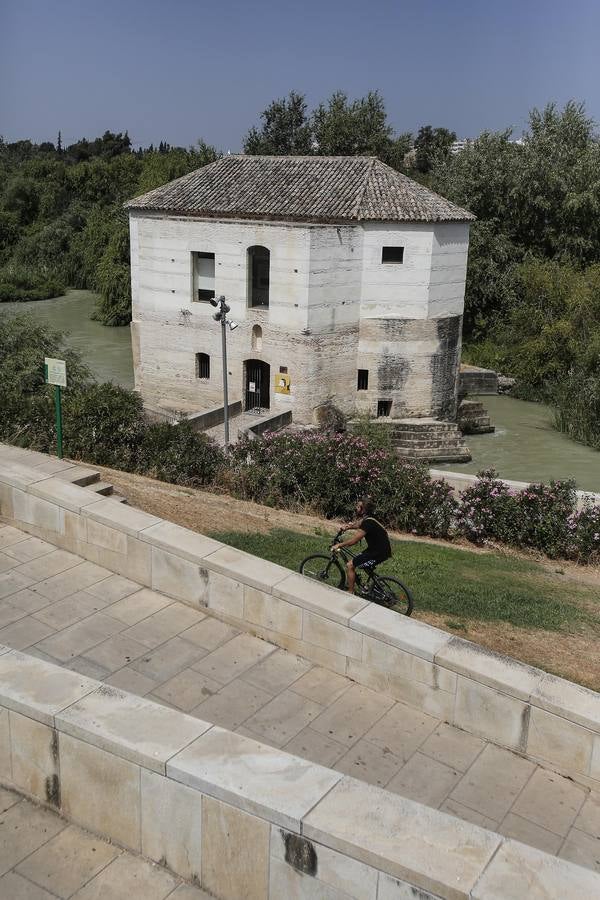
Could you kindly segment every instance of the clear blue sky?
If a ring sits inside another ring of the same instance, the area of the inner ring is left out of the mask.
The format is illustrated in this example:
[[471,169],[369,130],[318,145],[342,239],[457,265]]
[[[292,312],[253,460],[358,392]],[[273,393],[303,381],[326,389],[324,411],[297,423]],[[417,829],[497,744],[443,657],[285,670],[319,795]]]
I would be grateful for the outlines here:
[[134,142],[144,144],[165,139],[174,144],[191,144],[201,137],[225,151],[240,149],[243,136],[269,102],[293,89],[305,93],[311,105],[341,88],[354,97],[378,88],[385,98],[391,123],[399,130],[416,130],[420,124],[445,125],[463,137],[476,135],[482,130],[513,126],[518,134],[525,127],[528,109],[555,99],[560,105],[571,98],[585,102],[590,115],[600,122],[600,2],[593,0],[387,0],[98,0],[0,0],[0,134],[7,139],[54,140],[60,128],[65,143],[104,132],[128,130]]

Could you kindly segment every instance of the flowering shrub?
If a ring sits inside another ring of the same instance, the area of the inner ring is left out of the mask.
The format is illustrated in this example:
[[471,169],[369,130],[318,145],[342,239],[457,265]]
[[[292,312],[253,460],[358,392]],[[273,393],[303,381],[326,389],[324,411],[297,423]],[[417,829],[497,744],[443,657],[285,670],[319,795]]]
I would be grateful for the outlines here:
[[517,514],[514,538],[510,542],[522,547],[531,547],[545,552],[548,556],[555,557],[566,555],[569,539],[568,519],[574,510],[576,501],[575,484],[571,481],[552,481],[548,484],[531,484],[516,495],[517,505]]
[[450,488],[443,482],[431,480],[426,467],[398,459],[393,452],[373,445],[364,437],[343,433],[306,432],[302,433],[277,433],[266,435],[263,441],[244,440],[237,445],[232,452],[229,487],[239,496],[276,506],[299,509],[308,507],[327,517],[349,516],[361,495],[369,494],[374,498],[379,514],[389,527],[426,535],[448,536],[457,506]]
[[457,517],[457,530],[475,543],[481,543],[487,539],[493,539],[511,543],[511,538],[514,527],[517,506],[514,495],[509,490],[506,484],[497,477],[493,469],[478,472],[478,481],[461,494],[459,511]]
[[590,500],[580,511],[576,510],[575,484],[570,481],[554,481],[549,484],[532,484],[520,491],[512,491],[497,476],[493,469],[479,472],[477,482],[462,493],[456,522],[457,530],[477,544],[492,539],[517,547],[537,549],[549,556],[572,558],[585,563],[600,560],[600,506],[594,506]]
[[600,506],[593,505],[589,499],[581,510],[572,513],[567,520],[567,526],[569,533],[568,556],[580,562],[600,562]]

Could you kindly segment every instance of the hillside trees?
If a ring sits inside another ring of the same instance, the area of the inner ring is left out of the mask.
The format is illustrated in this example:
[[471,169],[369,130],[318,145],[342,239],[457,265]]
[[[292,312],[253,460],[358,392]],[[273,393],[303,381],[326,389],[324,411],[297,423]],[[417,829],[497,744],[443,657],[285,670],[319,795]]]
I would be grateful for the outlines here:
[[42,299],[63,293],[67,286],[92,289],[101,295],[95,315],[103,324],[120,325],[130,321],[129,246],[127,218],[122,209],[123,201],[217,159],[216,150],[203,142],[192,148],[172,148],[162,141],[158,150],[132,151],[128,134],[108,132],[92,141],[83,139],[65,148],[57,149],[49,142],[37,145],[29,141],[8,143],[0,139],[0,301]]

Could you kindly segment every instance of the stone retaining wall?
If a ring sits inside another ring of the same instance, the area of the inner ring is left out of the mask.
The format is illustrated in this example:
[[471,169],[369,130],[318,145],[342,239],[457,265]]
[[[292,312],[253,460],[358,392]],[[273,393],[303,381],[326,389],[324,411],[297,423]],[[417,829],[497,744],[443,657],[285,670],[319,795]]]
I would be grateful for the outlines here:
[[373,689],[413,705],[434,716],[541,763],[595,790],[600,790],[600,694],[478,646],[433,627],[308,580],[298,574],[111,499],[99,499],[89,491],[25,465],[28,452],[0,445],[0,515],[15,526],[175,599],[187,603]]
[[600,897],[600,875],[432,809],[234,733],[28,655],[0,646],[0,781],[59,811],[65,818],[167,867],[223,900],[254,900],[290,898],[381,900],[468,898],[475,900],[521,900],[525,898]]

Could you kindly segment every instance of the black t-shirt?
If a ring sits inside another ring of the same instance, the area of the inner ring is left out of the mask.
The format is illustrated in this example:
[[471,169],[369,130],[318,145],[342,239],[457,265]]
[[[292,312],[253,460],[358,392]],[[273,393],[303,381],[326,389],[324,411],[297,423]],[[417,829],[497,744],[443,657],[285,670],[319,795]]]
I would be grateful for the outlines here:
[[379,561],[383,561],[391,557],[391,547],[388,535],[386,531],[382,525],[372,517],[365,517],[360,524],[360,529],[365,532],[365,537],[369,553]]

